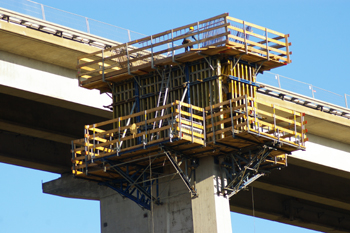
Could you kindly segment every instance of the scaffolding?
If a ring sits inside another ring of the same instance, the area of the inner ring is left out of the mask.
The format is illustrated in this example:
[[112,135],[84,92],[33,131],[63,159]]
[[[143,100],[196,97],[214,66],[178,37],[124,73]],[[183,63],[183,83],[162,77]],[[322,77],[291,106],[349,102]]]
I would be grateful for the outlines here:
[[[223,195],[232,196],[260,177],[274,169],[287,166],[287,155],[293,151],[305,149],[306,134],[304,114],[290,109],[257,100],[256,92],[261,86],[256,83],[256,75],[260,72],[291,63],[289,49],[288,34],[284,34],[222,14],[218,16],[83,56],[78,58],[78,70],[79,86],[90,89],[98,89],[102,92],[111,92],[113,99],[113,119],[103,122],[87,125],[84,130],[84,138],[72,141],[73,174],[77,177],[96,181],[113,189],[122,195],[131,199],[144,208],[150,209],[152,202],[158,204],[162,202],[159,192],[159,180],[166,175],[163,171],[166,166],[171,166],[183,181],[192,196],[198,195],[195,186],[195,172],[201,157],[212,156],[218,160],[223,176],[228,182],[220,189]],[[183,45],[182,39],[193,35],[197,40]],[[184,48],[191,45],[195,48],[183,53]],[[188,27],[195,27],[192,33],[188,31]],[[151,192],[152,186],[156,192]]]

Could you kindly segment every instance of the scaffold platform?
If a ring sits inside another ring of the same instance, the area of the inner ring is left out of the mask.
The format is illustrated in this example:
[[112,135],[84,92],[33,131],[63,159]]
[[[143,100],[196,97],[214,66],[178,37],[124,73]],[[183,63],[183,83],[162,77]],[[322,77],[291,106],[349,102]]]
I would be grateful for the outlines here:
[[[260,68],[260,71],[269,70],[291,63],[289,47],[291,44],[288,40],[289,35],[234,18],[225,13],[221,15],[173,29],[160,33],[99,51],[78,58],[78,75],[80,86],[90,89],[106,89],[108,85],[108,81],[114,82],[132,78],[136,75],[143,75],[153,71],[159,66],[172,65],[176,65],[201,59],[218,54],[234,57],[248,62],[253,65]],[[197,40],[186,44],[181,44],[185,38],[194,36]],[[190,51],[184,52],[185,47],[190,46],[194,47]],[[188,27],[194,27],[193,33],[188,32]]]
[[[246,96],[242,96],[235,99],[228,100],[218,104],[202,108],[178,101],[156,108],[107,121],[85,126],[85,138],[73,141],[72,157],[73,161],[73,173],[77,176],[99,181],[111,180],[120,178],[120,174],[113,172],[114,166],[122,164],[132,164],[136,172],[137,168],[147,166],[151,157],[153,167],[162,167],[170,163],[162,151],[165,148],[176,153],[178,157],[197,158],[208,156],[214,156],[227,155],[231,153],[243,153],[249,150],[269,146],[274,148],[261,166],[265,166],[267,170],[286,164],[285,155],[297,150],[305,149],[306,134],[304,114],[281,107],[262,102]],[[162,117],[154,118],[152,113],[163,109],[168,113]],[[152,122],[165,121],[161,127],[152,130]],[[137,117],[141,118],[138,123],[134,123]],[[104,163],[107,161],[112,161],[113,165]]]
[[[256,81],[256,75],[261,72],[285,65],[290,63],[289,36],[257,25],[233,18],[226,13],[221,15],[99,51],[78,58],[78,71],[79,85],[85,88],[98,90],[111,93],[113,103],[109,106],[113,111],[113,119],[85,126],[84,138],[72,141],[72,152],[73,174],[77,177],[92,180],[111,188],[145,208],[150,209],[150,203],[160,203],[158,191],[152,194],[152,187],[158,190],[158,181],[173,169],[180,177],[193,197],[197,196],[195,172],[202,157],[213,157],[222,172],[221,179],[228,182],[221,190],[222,194],[232,196],[261,176],[273,170],[287,165],[287,155],[294,151],[305,149],[306,134],[304,114],[282,107],[263,102],[257,98],[256,90],[261,87]],[[194,39],[185,43],[184,39],[189,37]]]

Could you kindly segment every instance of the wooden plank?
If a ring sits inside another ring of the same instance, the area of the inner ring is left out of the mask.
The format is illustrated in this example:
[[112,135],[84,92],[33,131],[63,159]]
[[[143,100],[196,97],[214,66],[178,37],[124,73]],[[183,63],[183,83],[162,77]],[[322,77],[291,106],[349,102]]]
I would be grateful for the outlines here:
[[[213,126],[217,126],[222,124],[231,122],[231,118],[229,117],[225,119],[217,122],[213,124],[215,125]],[[236,119],[242,118],[242,120],[245,115],[244,114],[240,114],[240,115],[235,116],[234,115],[233,120],[238,120]],[[210,124],[206,126],[206,128],[210,128],[214,125],[212,124]],[[233,126],[236,127],[236,125]],[[232,126],[229,127],[232,128]]]
[[[231,126],[220,130],[216,130],[215,133],[215,135],[221,134],[229,131],[233,131],[232,130]],[[248,125],[247,124],[247,122],[243,122],[245,123],[241,123],[237,125],[234,126],[238,128],[240,127]],[[208,134],[207,133],[207,138],[209,137],[213,137],[213,132],[212,132]]]
[[[294,120],[291,120],[287,118],[280,116],[279,116],[275,114],[275,118],[279,120],[281,120],[277,123],[283,122],[288,123],[295,125],[294,124],[298,126],[301,126],[301,123],[299,122],[294,122]],[[263,115],[268,116],[274,118],[274,114],[272,113],[267,112],[260,109],[255,109],[251,107],[248,107],[249,110],[256,111],[257,113],[261,113]]]
[[[192,117],[201,121],[203,121],[203,117],[202,116],[198,116],[193,114],[192,115],[189,113],[185,111],[181,110],[181,115],[183,115],[187,116]],[[178,109],[177,109],[174,111],[178,114],[180,114]]]
[[[206,117],[206,120],[213,118],[211,117],[216,117],[224,114],[231,113],[231,110],[229,109],[215,113],[211,115],[211,113],[209,116],[209,113]],[[238,109],[245,108],[245,104],[235,107],[232,107],[232,109],[233,111]]]
[[[193,142],[201,145],[204,145],[204,141],[203,141],[199,139],[195,138],[194,137]],[[187,135],[184,135],[180,138],[188,141],[192,141],[192,137]]]
[[[193,127],[198,129],[202,129],[203,131],[204,127],[203,126],[198,124],[195,122],[193,122]],[[181,119],[181,124],[185,124],[191,126],[191,122],[190,120],[186,121],[187,120],[182,120]],[[179,122],[180,120],[177,118],[176,117],[176,122],[180,123]]]
[[182,102],[178,100],[175,101],[175,102],[177,105],[182,104],[180,105],[186,107],[191,108],[192,106],[192,109],[197,110],[201,112],[203,112],[204,109],[203,108],[188,104],[189,103]]
[[[185,133],[191,135],[191,138],[193,133],[194,137],[197,137],[205,139],[204,138],[204,134],[197,133],[195,132],[191,132],[191,130],[182,127],[181,130],[182,133]],[[177,127],[176,129],[179,133],[180,131],[180,127]]]
[[[216,104],[212,105],[212,106],[213,109],[230,103],[228,102],[231,100],[226,100],[226,101]],[[232,103],[236,102],[240,100],[245,99],[245,95],[241,95],[243,96],[240,96],[234,99],[231,99]],[[207,111],[211,109],[211,107],[210,106],[206,106],[208,107],[205,107],[206,112]]]
[[301,116],[301,113],[297,112],[296,111],[285,108],[277,105],[273,105],[273,104],[262,101],[257,99],[255,100],[251,98],[248,99],[255,101],[259,104],[260,104],[270,107],[283,111],[290,114],[294,114],[294,111],[296,115],[297,116]]
[[[258,120],[256,121],[258,122],[260,127],[267,126],[273,129],[277,129],[281,132],[282,131],[287,133],[292,134],[299,136],[302,136],[302,134],[298,132],[296,132],[292,130],[290,130],[286,128],[276,125],[275,127],[275,125],[264,121]],[[267,135],[269,135],[268,133]]]
[[[267,57],[268,53],[267,54],[265,46],[263,46],[255,42],[254,42],[247,40],[247,42],[254,44],[257,46],[264,48],[265,49],[260,50],[248,45],[248,53],[254,55],[260,55],[258,54],[264,55]],[[269,56],[270,58],[273,57],[274,59],[278,59],[282,60],[287,61],[287,58],[274,54],[271,54],[270,52]],[[237,43],[238,42],[229,41],[229,44],[232,44],[233,47],[245,48],[244,45]],[[269,47],[269,50],[274,51],[279,51],[284,53],[281,55],[288,55],[284,51],[276,49]],[[229,38],[230,38],[243,41],[242,40],[242,38],[236,36],[230,35],[229,34]],[[253,52],[257,53],[257,54],[251,53]]]

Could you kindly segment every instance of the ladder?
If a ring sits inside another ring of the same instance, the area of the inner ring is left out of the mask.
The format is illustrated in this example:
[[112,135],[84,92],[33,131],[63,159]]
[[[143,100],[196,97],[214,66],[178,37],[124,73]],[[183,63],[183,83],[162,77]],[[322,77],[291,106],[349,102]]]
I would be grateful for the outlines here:
[[[167,100],[168,96],[169,85],[171,73],[171,68],[168,75],[165,74],[165,72],[163,72],[161,85],[160,89],[157,103],[157,107],[166,105]],[[164,115],[165,109],[162,109],[161,112],[160,117],[162,117]],[[158,129],[162,127],[162,120],[159,121],[159,125]],[[158,109],[155,113],[155,118],[159,117],[158,116],[158,111],[159,113]],[[153,124],[153,129],[155,129],[156,127],[156,120]],[[152,135],[151,140],[153,140],[153,132]],[[158,136],[157,137],[158,139]]]

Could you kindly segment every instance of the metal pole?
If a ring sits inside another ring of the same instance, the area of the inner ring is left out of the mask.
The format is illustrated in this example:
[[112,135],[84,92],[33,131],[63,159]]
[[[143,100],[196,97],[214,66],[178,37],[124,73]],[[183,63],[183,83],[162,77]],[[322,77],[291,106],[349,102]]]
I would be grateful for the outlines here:
[[310,86],[312,93],[312,98],[316,98],[314,96],[314,92],[313,87],[311,84]]
[[128,35],[129,41],[130,43],[131,39],[130,30],[128,28],[127,32],[128,30]]
[[345,100],[345,105],[347,109],[348,107],[347,98],[347,94],[344,94]]
[[89,18],[85,17],[87,29],[87,32],[90,33],[90,29],[88,19]]
[[42,16],[43,20],[46,20],[44,8],[44,5],[43,4],[39,4],[41,5]]
[[279,74],[277,74],[276,77],[278,81],[278,85],[280,89],[281,87]]

